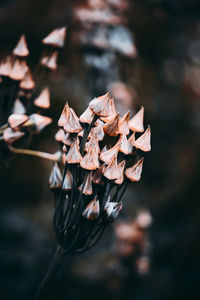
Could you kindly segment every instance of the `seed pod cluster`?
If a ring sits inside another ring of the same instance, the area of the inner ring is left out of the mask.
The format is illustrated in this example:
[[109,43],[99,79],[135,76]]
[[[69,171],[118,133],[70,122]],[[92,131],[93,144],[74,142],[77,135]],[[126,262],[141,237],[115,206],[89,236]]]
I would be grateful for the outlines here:
[[51,32],[42,42],[44,47],[41,60],[40,60],[32,71],[28,65],[28,61],[29,51],[26,40],[24,35],[21,36],[11,55],[7,56],[0,64],[0,91],[1,95],[0,104],[0,151],[6,148],[6,144],[10,144],[23,137],[27,137],[33,134],[38,133],[45,127],[51,123],[52,119],[44,115],[43,112],[50,107],[50,92],[48,87],[42,86],[43,79],[48,73],[48,72],[57,68],[57,59],[59,50],[64,44],[66,32],[66,28],[64,27]]
[[56,206],[54,218],[54,227],[59,244],[68,252],[75,253],[80,253],[85,251],[94,246],[99,240],[106,226],[110,222],[114,222],[122,208],[121,199],[129,182],[136,182],[140,180],[144,158],[140,156],[142,152],[147,152],[151,150],[150,140],[151,136],[150,126],[144,131],[143,123],[144,111],[143,107],[139,110],[137,114],[130,119],[129,112],[120,118],[116,111],[112,95],[109,92],[104,95],[94,99],[90,102],[88,107],[79,118],[67,102],[58,121],[59,129],[55,137],[59,143],[62,150],[62,161],[58,167],[57,162],[53,167],[49,182],[50,189],[54,192]]

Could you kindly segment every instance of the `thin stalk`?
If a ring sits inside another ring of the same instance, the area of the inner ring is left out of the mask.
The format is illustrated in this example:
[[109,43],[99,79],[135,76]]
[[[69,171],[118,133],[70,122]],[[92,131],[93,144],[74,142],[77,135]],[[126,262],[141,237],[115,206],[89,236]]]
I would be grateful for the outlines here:
[[60,161],[61,157],[61,152],[59,151],[53,154],[48,153],[44,152],[38,151],[33,150],[25,149],[16,148],[10,145],[8,145],[9,150],[14,153],[28,155],[34,156],[47,159],[53,161],[57,162]]

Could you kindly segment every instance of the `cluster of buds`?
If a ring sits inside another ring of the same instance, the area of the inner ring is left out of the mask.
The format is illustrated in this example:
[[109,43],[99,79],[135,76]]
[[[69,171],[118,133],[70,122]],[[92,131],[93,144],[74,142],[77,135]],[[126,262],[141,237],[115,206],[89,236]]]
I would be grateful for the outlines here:
[[39,132],[45,127],[52,122],[52,119],[44,115],[40,114],[40,110],[47,110],[50,106],[50,95],[49,88],[43,86],[43,80],[49,71],[57,69],[57,59],[59,50],[64,46],[64,44],[66,33],[66,28],[64,27],[53,31],[46,37],[42,41],[44,48],[41,58],[32,73],[28,63],[29,50],[27,46],[26,39],[24,35],[21,36],[16,46],[13,50],[11,55],[7,56],[0,64],[0,130],[1,150],[5,147],[7,153],[5,145],[9,145],[21,138],[26,137]]
[[[56,135],[56,140],[60,143],[62,151],[62,160],[60,164],[55,163],[52,170],[49,181],[49,185],[54,194],[56,207],[54,218],[54,228],[59,245],[67,252],[72,253],[81,253],[91,248],[98,242],[104,231],[108,223],[115,221],[122,207],[121,199],[129,182],[136,182],[140,180],[142,171],[143,159],[141,152],[151,151],[150,138],[151,133],[149,125],[144,133],[143,121],[144,111],[143,106],[131,120],[129,116],[129,110],[122,118],[116,111],[112,95],[109,92],[104,95],[94,99],[90,102],[88,107],[78,119],[73,109],[66,104],[59,119],[58,124],[60,128]],[[137,133],[142,133],[139,137],[135,138]]]

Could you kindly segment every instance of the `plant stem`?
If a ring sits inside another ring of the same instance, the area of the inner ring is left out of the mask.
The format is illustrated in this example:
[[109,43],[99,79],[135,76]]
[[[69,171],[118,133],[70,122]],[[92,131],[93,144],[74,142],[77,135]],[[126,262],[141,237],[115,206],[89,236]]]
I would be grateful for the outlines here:
[[44,152],[38,151],[33,150],[25,149],[16,148],[10,145],[8,145],[9,150],[14,153],[21,154],[29,155],[44,158],[53,161],[57,162],[60,161],[61,157],[61,153],[60,151],[53,154],[48,153]]
[[54,282],[57,272],[62,264],[63,261],[65,257],[65,254],[62,248],[58,245],[53,259],[51,264],[43,280],[42,281],[36,294],[34,300],[49,300],[52,291],[52,287],[54,284]]

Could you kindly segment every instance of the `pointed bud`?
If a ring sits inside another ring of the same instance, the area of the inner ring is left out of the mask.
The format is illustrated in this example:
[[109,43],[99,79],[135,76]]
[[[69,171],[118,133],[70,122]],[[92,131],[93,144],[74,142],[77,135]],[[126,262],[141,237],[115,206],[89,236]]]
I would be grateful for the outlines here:
[[63,109],[59,119],[58,122],[58,126],[60,127],[64,127],[66,120],[66,110],[69,109],[68,103],[66,103]]
[[119,124],[119,133],[121,134],[125,133],[127,136],[129,133],[129,124],[128,126],[129,118],[129,110],[121,119],[120,117]]
[[116,110],[113,97],[111,97],[109,103],[109,115],[106,117],[100,117],[101,120],[105,122],[109,122],[116,114],[117,113]]
[[129,152],[128,141],[125,133],[123,133],[120,137],[119,141],[116,143],[119,143],[120,147],[119,146],[119,151],[125,154],[126,156]]
[[71,190],[72,188],[73,177],[70,171],[69,166],[68,168],[63,182],[62,189],[62,190],[67,191]]
[[124,170],[126,161],[124,159],[122,162],[118,164],[118,166],[120,174],[119,179],[118,177],[115,181],[115,183],[121,185],[123,183],[124,179]]
[[92,124],[91,123],[93,119],[95,114],[93,113],[89,107],[88,107],[79,118],[79,121],[82,123]]
[[[64,136],[63,143],[68,146],[71,146],[73,142],[73,138],[74,139],[72,135],[70,133],[66,133]],[[77,139],[78,143],[79,146],[79,139]]]
[[114,136],[114,137],[118,135],[119,133],[119,113],[118,113],[114,115],[108,122],[104,124],[103,129],[105,133],[106,134],[110,136]]
[[89,141],[85,144],[84,150],[87,152],[88,152],[90,148],[93,148],[95,152],[100,153],[100,149],[99,147],[97,134],[93,131]]
[[63,140],[65,136],[64,130],[63,129],[59,129],[56,134],[55,136],[55,140],[59,142],[63,142]]
[[72,108],[69,108],[69,106],[67,103],[66,107],[66,111],[64,127],[65,132],[70,133],[77,133],[81,131],[82,131],[82,127],[79,122],[79,119]]
[[97,200],[97,196],[95,196],[95,198],[89,203],[85,209],[82,214],[82,216],[89,220],[97,220],[99,218],[100,210],[99,200]]
[[24,106],[20,100],[18,99],[16,99],[14,103],[12,113],[15,114],[25,114],[26,110]]
[[131,167],[126,169],[125,172],[126,177],[132,181],[134,182],[138,182],[140,180],[142,171],[143,164],[144,158],[141,158],[138,162]]
[[99,164],[98,153],[96,150],[91,147],[89,147],[88,151],[83,158],[80,164],[80,166],[84,169],[89,170],[93,171],[91,170],[97,170],[95,169],[99,168]]
[[12,69],[12,61],[10,56],[7,56],[5,60],[6,61],[1,62],[0,67],[0,75],[5,76],[10,76],[10,73]]
[[120,176],[120,170],[117,164],[117,155],[115,155],[112,160],[108,165],[103,171],[103,173],[104,177],[105,177],[110,180],[118,179]]
[[54,165],[52,171],[50,175],[49,182],[49,188],[52,189],[59,189],[61,187],[62,181],[62,176],[59,168],[57,163],[54,163]]
[[3,138],[6,143],[10,144],[19,139],[26,134],[24,132],[16,131],[15,131],[8,127],[8,128],[5,129],[3,134]]
[[[92,195],[93,191],[92,186],[92,176],[93,176],[92,172],[89,172],[86,179],[85,184],[84,181],[78,189],[80,189],[78,190],[82,192],[82,194],[87,195]],[[84,187],[83,185],[84,183]]]
[[122,207],[122,203],[120,202],[111,202],[107,201],[104,208],[105,215],[107,220],[111,222],[114,222],[118,216],[120,211],[121,211]]
[[97,169],[93,175],[93,179],[92,179],[94,184],[97,184],[104,185],[103,175],[103,171],[105,167],[105,164],[102,165]]
[[11,79],[19,81],[23,79],[28,70],[28,67],[25,61],[21,61],[18,59],[16,59],[14,63],[10,72],[9,76]]
[[42,130],[48,125],[52,123],[52,119],[48,117],[35,113],[35,114],[30,115],[30,118],[33,123],[35,127],[37,132],[40,132]]
[[79,147],[78,136],[73,142],[66,156],[66,162],[69,164],[76,164],[81,162],[82,158],[82,157],[80,153]]
[[109,92],[104,95],[97,98],[95,98],[89,103],[89,107],[92,111],[95,114],[99,116],[106,117],[109,115],[109,103],[111,98],[111,94]]
[[29,55],[29,51],[27,47],[26,38],[25,40],[25,35],[22,35],[19,40],[17,44],[12,53],[13,53],[13,55],[21,57],[25,57]]
[[49,35],[45,37],[42,41],[43,44],[48,45],[55,47],[63,47],[64,45],[66,34],[66,27],[61,27],[63,28],[56,29],[52,31]]
[[116,143],[118,144],[115,145],[110,149],[106,151],[102,152],[101,152],[100,156],[100,160],[105,161],[103,162],[107,162],[110,161],[113,157],[117,155],[119,150],[120,144]]
[[35,82],[33,80],[32,75],[30,70],[28,68],[28,70],[25,75],[25,76],[22,81],[21,81],[19,86],[20,86],[21,89],[28,90],[32,90],[34,87],[35,86]]
[[134,132],[143,132],[144,130],[143,124],[144,114],[144,107],[141,107],[141,108],[138,112],[129,122],[129,128]]
[[57,63],[58,55],[58,51],[54,51],[50,56],[44,56],[41,60],[41,65],[42,65],[47,68],[53,70],[53,71],[57,69]]
[[148,127],[144,133],[135,141],[135,148],[139,149],[145,152],[147,152],[151,150],[151,130],[149,124]]
[[129,156],[131,154],[133,154],[133,150],[135,143],[135,133],[133,133],[128,140],[128,152]]
[[27,115],[21,114],[11,114],[8,119],[8,122],[11,128],[15,130],[19,130],[20,126],[21,128],[22,126],[29,118]]
[[34,100],[34,104],[39,107],[44,109],[48,109],[50,106],[50,95],[49,88],[44,88],[38,97]]

